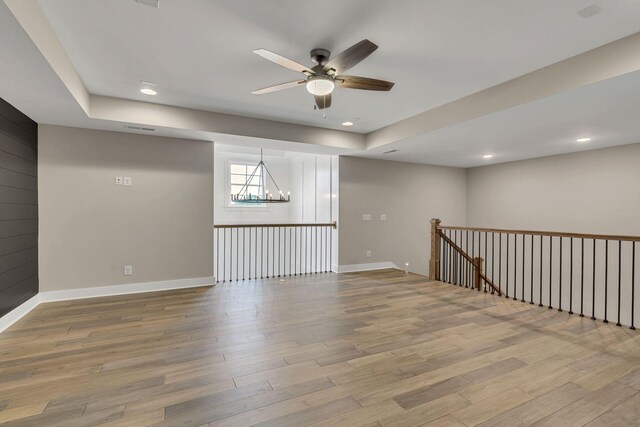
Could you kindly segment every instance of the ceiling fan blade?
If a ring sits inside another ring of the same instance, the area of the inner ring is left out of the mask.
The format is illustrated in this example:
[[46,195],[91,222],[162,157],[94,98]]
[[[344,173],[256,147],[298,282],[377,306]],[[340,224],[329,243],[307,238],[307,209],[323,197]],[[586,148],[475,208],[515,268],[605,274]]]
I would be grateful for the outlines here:
[[306,80],[301,80],[297,81],[294,81],[280,84],[260,89],[252,92],[252,94],[257,95],[265,94],[274,92],[295,87],[306,82]]
[[334,75],[338,75],[351,68],[363,60],[376,50],[378,46],[367,39],[364,39],[344,51],[330,60],[323,68],[324,72],[328,72],[332,69],[335,70]]
[[294,61],[277,54],[265,49],[258,49],[253,51],[255,53],[270,61],[289,69],[295,71],[306,74],[311,75],[315,74],[312,70],[305,66]]
[[318,109],[322,109],[329,108],[331,105],[332,98],[330,93],[329,95],[321,96],[314,96],[316,105]]
[[389,91],[394,85],[394,83],[382,80],[356,76],[341,75],[336,77],[337,86],[345,88],[378,91]]

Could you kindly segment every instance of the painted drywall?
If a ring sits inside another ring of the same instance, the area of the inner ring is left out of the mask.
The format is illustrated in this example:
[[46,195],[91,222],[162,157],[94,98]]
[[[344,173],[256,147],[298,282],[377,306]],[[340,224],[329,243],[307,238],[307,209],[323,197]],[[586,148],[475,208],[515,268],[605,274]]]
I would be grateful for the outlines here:
[[0,97],[0,318],[38,293],[38,214],[37,153],[38,143],[37,124]]
[[[625,146],[468,169],[467,182],[467,223],[472,226],[592,233],[640,235],[640,167],[640,143]],[[444,217],[442,222],[451,224],[452,220]]]
[[[430,218],[447,218],[458,225],[465,225],[466,213],[466,171],[462,169],[358,158],[339,157],[339,264],[348,266],[391,262],[403,269],[408,261],[408,271],[427,275],[430,253]],[[371,214],[371,221],[363,221],[363,214]],[[386,221],[381,221],[380,214],[388,215]],[[371,257],[366,257],[366,250],[371,250]]]
[[[44,125],[39,127],[40,146],[38,172],[40,219],[40,273],[41,292],[212,276],[213,174],[213,143],[206,142]],[[128,176],[132,178],[132,187],[115,186],[115,176]],[[123,265],[133,265],[133,276],[123,276]]]

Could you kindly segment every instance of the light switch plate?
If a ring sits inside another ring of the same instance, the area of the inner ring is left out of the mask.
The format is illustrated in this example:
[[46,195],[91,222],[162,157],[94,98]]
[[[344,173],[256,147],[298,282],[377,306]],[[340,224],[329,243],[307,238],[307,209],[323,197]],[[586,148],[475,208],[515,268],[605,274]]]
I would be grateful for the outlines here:
[[387,215],[385,214],[380,214],[380,221],[386,221],[387,219]]
[[366,253],[366,257],[369,258],[372,256],[372,252],[371,250],[367,250]]
[[132,275],[132,266],[124,266],[123,269],[123,275],[128,276]]
[[132,178],[130,177],[125,176],[124,178],[123,176],[123,185],[126,186],[131,186],[132,184]]
[[123,177],[117,176],[115,178],[115,185],[119,186],[123,185]]
[[364,221],[371,221],[372,219],[372,215],[370,214],[363,214],[362,219]]

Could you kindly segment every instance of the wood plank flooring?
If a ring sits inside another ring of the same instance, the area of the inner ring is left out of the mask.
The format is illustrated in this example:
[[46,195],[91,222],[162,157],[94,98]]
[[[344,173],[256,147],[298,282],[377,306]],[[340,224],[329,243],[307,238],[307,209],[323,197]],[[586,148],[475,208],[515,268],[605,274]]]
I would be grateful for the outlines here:
[[220,284],[213,287],[43,304],[0,336],[0,423],[9,426],[297,426],[510,426],[519,425],[588,426],[640,425],[640,334],[630,330],[438,282],[392,270],[365,273],[329,274]]

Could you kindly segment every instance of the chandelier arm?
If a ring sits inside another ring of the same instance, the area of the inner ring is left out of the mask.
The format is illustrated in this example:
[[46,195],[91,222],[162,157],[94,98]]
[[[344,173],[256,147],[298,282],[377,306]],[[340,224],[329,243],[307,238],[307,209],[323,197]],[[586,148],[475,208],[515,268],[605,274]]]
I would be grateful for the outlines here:
[[268,175],[271,179],[276,187],[279,193],[281,193],[281,191],[277,184],[275,180],[268,169],[264,164],[263,162],[264,171],[265,169]]

